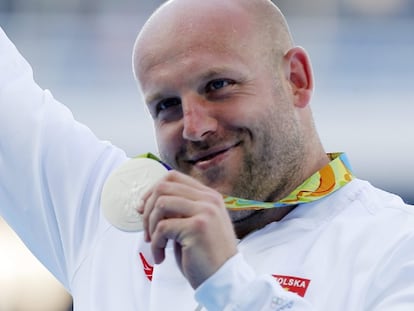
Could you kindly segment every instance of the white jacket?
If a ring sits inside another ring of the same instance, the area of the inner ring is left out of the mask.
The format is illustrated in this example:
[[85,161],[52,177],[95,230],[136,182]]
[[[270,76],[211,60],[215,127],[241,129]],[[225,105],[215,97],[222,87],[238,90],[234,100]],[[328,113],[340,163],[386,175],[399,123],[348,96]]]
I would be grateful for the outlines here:
[[111,226],[102,216],[99,205],[102,186],[108,175],[128,158],[124,152],[109,143],[98,140],[88,128],[76,122],[67,108],[57,102],[50,93],[39,88],[33,80],[31,69],[0,28],[0,212],[36,256],[62,283],[74,297],[74,306],[76,311],[109,310],[135,311],[196,310],[199,303],[209,310],[236,310],[240,311],[273,310],[376,310],[393,311],[414,310],[414,208],[404,204],[399,197],[382,191],[361,180],[355,180],[330,196],[317,202],[301,205],[283,219],[249,235],[239,243],[239,253],[224,264],[219,271],[194,291],[177,268],[172,248],[168,246],[166,262],[154,267],[149,246],[143,240],[141,233],[125,233]]

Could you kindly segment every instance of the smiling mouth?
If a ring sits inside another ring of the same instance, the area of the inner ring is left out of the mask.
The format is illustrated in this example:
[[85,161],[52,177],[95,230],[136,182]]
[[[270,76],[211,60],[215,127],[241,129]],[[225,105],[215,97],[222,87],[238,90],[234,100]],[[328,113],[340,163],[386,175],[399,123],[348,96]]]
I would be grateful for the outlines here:
[[208,161],[213,159],[218,156],[227,152],[231,149],[232,149],[240,145],[240,141],[239,143],[227,148],[219,150],[220,151],[210,153],[204,156],[202,156],[192,160],[188,160],[188,163],[192,164],[190,165],[195,165],[195,164]]
[[197,163],[202,162],[208,161],[219,155],[224,153],[228,151],[230,148],[229,149],[221,150],[217,152],[212,153],[206,156],[198,158],[198,159],[193,160],[189,160],[188,162],[193,165]]

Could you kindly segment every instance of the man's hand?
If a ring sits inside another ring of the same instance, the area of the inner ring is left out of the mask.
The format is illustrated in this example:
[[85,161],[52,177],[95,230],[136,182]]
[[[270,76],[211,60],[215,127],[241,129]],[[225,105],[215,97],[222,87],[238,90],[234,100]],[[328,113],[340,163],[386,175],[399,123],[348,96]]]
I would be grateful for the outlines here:
[[231,257],[237,253],[237,243],[232,223],[223,202],[222,194],[202,184],[191,177],[175,171],[171,171],[144,196],[144,202],[138,211],[143,214],[144,222],[145,238],[151,245],[155,263],[160,264],[165,259],[165,248],[169,239],[174,241],[176,261],[182,272],[195,289],[205,280],[214,273]]

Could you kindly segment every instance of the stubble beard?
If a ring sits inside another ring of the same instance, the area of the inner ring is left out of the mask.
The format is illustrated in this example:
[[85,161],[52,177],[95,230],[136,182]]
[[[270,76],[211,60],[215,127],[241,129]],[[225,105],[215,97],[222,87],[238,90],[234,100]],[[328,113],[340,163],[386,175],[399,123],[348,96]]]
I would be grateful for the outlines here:
[[[224,168],[220,166],[210,168],[210,169],[202,174],[193,174],[181,168],[175,167],[180,171],[189,175],[203,183],[215,189],[223,194],[241,198],[262,201],[274,202],[287,195],[295,181],[294,177],[301,168],[303,149],[303,143],[298,132],[296,132],[297,127],[293,126],[289,132],[275,138],[275,131],[258,131],[262,134],[260,140],[255,144],[262,147],[258,149],[252,146],[241,145],[239,148],[243,148],[244,156],[238,172],[231,174]],[[233,223],[237,224],[249,219],[253,215],[260,213],[262,210],[233,210],[228,212]],[[222,186],[222,180],[228,180],[227,185]],[[253,152],[247,148],[254,148]],[[223,187],[227,188],[225,191]]]
[[[262,148],[254,153],[245,151],[245,155],[238,178],[235,179],[231,193],[232,196],[260,201],[273,202],[277,201],[288,195],[296,185],[297,181],[295,176],[299,176],[302,167],[303,143],[299,134],[293,136],[292,139],[275,139],[270,132],[263,133],[261,144]],[[248,210],[234,211],[229,211],[232,222],[235,224],[242,222],[252,216],[261,212],[261,210]]]

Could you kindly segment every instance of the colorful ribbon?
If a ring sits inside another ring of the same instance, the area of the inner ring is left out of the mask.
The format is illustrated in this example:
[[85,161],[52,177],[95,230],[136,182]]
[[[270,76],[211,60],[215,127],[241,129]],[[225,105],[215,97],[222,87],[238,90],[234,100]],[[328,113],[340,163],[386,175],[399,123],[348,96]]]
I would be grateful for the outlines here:
[[[354,177],[348,160],[345,153],[327,153],[331,160],[330,163],[314,174],[305,181],[291,193],[286,197],[276,202],[264,202],[234,197],[226,195],[223,196],[226,207],[231,210],[254,210],[284,207],[313,202],[331,194],[351,181]],[[144,157],[156,160],[163,164],[168,169],[172,169],[151,153],[146,153],[137,157]]]

